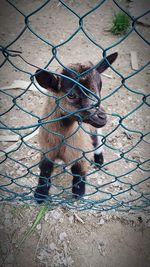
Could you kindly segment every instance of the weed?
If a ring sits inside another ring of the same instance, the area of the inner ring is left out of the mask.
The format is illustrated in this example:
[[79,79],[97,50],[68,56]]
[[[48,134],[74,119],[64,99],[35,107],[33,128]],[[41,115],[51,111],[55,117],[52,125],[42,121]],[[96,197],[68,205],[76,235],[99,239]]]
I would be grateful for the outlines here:
[[112,25],[111,32],[115,35],[121,35],[126,33],[130,25],[130,18],[125,14],[121,12],[120,12],[116,14],[115,14],[112,21]]
[[43,218],[45,214],[48,209],[48,206],[44,206],[42,207],[41,207],[32,225],[23,236],[20,240],[16,246],[16,247],[20,248],[27,238],[30,237],[30,236],[34,231],[36,228],[36,227],[40,222]]

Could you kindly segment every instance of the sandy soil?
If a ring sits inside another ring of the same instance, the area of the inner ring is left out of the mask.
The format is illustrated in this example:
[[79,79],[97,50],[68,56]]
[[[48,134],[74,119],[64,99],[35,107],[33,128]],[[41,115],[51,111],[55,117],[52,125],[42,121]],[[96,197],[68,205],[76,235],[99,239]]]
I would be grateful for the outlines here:
[[[124,212],[113,211],[109,212],[103,212],[91,210],[78,212],[65,206],[48,210],[42,220],[33,233],[23,244],[19,250],[17,246],[18,242],[32,224],[40,207],[24,205],[19,202],[19,192],[32,196],[36,181],[39,157],[37,135],[14,152],[9,154],[9,158],[1,164],[2,174],[11,178],[9,179],[1,178],[1,185],[6,186],[12,193],[2,191],[1,196],[10,198],[14,196],[13,192],[18,192],[17,203],[1,203],[1,224],[0,228],[1,238],[0,252],[1,256],[0,266],[6,267],[11,266],[19,267],[34,266],[41,267],[66,266],[101,267],[150,266],[150,258],[149,254],[150,242],[149,236],[150,232],[150,218],[149,213],[143,210]],[[129,201],[133,201],[132,206],[145,205],[145,198],[142,193],[147,194],[147,204],[148,202],[150,184],[148,180],[144,181],[148,176],[148,162],[141,165],[141,167],[134,170],[138,163],[142,163],[149,158],[149,147],[143,140],[127,154],[127,158],[111,163],[110,161],[118,159],[121,153],[129,149],[139,141],[140,135],[137,131],[142,131],[145,135],[149,130],[149,118],[148,105],[144,104],[139,109],[124,120],[124,124],[131,132],[126,131],[122,126],[113,132],[118,122],[115,116],[111,116],[104,130],[104,135],[109,133],[105,149],[105,168],[88,177],[88,182],[94,186],[87,186],[87,194],[86,203],[101,199],[106,198],[105,204],[110,207],[124,201],[123,211],[130,209]],[[78,19],[61,4],[54,0],[29,19],[29,27],[19,39],[8,48],[21,51],[23,58],[39,67],[45,67],[52,55],[51,47],[33,35],[32,30],[49,42],[56,45],[61,43],[68,38],[73,31],[78,28]],[[111,1],[106,1],[102,6],[93,13],[84,18],[84,28],[96,42],[106,49],[113,44],[116,45],[108,53],[118,51],[119,55],[113,66],[124,78],[132,73],[130,51],[137,51],[139,67],[141,67],[147,62],[150,50],[148,45],[134,30],[123,42],[118,43],[122,37],[114,36],[109,31],[113,14],[118,11],[118,7]],[[36,123],[42,112],[42,107],[46,97],[38,91],[28,91],[20,96],[23,91],[18,89],[4,91],[1,95],[2,112],[6,112],[11,106],[12,110],[1,116],[2,122],[12,127],[29,126]],[[114,113],[123,116],[128,113],[142,103],[143,95],[148,94],[150,68],[146,67],[142,71],[126,80],[126,85],[132,90],[128,90],[123,86],[111,96],[105,99],[103,103],[108,113]],[[57,51],[58,58],[65,65],[71,62],[84,62],[89,60],[96,64],[102,57],[102,51],[88,40],[83,33],[80,32],[65,45],[60,46]],[[0,21],[2,46],[5,46],[12,42],[24,27],[24,18],[7,1],[1,0]],[[10,86],[14,80],[30,81],[30,73],[35,73],[35,68],[30,66],[18,57],[10,57],[11,62],[18,68],[24,71],[24,73],[16,69],[7,61],[1,68],[0,87]],[[122,78],[110,68],[106,73],[109,76],[103,76],[103,94],[104,98],[121,85]],[[81,5],[80,1],[64,1],[78,13],[82,15],[87,12],[99,2],[96,0],[92,1],[87,0]],[[23,13],[28,14],[37,8],[43,1],[37,0],[27,1],[12,1]],[[56,179],[56,184],[67,187],[71,180],[69,175],[62,173],[60,179]],[[137,25],[136,29],[144,38],[149,39],[149,28],[143,25]],[[118,195],[113,199],[107,200],[107,194],[95,191],[96,187],[106,183],[111,182],[104,186],[103,191]],[[17,130],[13,135],[28,134],[33,130],[27,129],[23,131]],[[1,141],[2,149],[6,149],[14,143]],[[49,68],[55,70],[59,65],[57,61],[53,60]],[[118,1],[128,11],[128,1]],[[95,203],[95,209],[100,210],[107,207]],[[17,106],[12,107],[12,100],[13,96],[18,97],[16,101]],[[122,178],[115,181],[114,177],[121,175],[125,174]],[[56,168],[55,173],[61,173],[62,168]],[[128,184],[132,185],[139,184],[130,190]],[[53,186],[52,193],[60,192]],[[79,207],[78,203],[70,203],[74,207]],[[15,183],[10,184],[10,179],[15,179]],[[67,195],[63,194],[60,199],[65,199]],[[20,107],[32,114],[21,111]],[[114,146],[115,151],[108,147]],[[89,173],[94,171],[91,166]],[[2,63],[5,57],[1,55]],[[148,141],[148,135],[143,139]],[[30,170],[27,175],[27,166]],[[3,130],[1,134],[7,134]],[[134,171],[129,174],[130,169]]]

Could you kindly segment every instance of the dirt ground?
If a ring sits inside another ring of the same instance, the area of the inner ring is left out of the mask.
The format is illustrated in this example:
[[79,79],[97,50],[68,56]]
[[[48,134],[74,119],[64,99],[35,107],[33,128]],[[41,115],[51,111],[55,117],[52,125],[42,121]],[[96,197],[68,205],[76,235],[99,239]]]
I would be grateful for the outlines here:
[[150,223],[148,217],[141,214],[121,214],[116,212],[112,213],[108,212],[74,212],[70,210],[59,208],[47,211],[44,217],[33,233],[22,245],[18,247],[19,242],[31,225],[38,211],[38,207],[24,207],[12,206],[7,204],[2,207],[1,226],[1,266],[6,266],[25,267],[30,266],[34,267],[49,266],[70,266],[95,267],[99,266],[110,267],[118,266],[125,267],[127,266],[148,267],[150,262],[150,255],[149,251],[150,245]]
[[[124,125],[129,131],[122,127],[112,132],[118,124],[117,116],[111,116],[103,132],[104,136],[109,133],[105,147],[105,167],[93,173],[93,167],[89,170],[88,183],[85,201],[80,205],[68,200],[68,205],[50,208],[46,213],[32,234],[18,247],[19,241],[33,223],[40,208],[25,198],[32,197],[37,181],[39,157],[37,135],[30,139],[17,150],[9,154],[9,158],[1,164],[2,175],[1,184],[6,190],[1,192],[0,196],[4,199],[14,197],[14,192],[18,194],[15,203],[3,202],[0,209],[0,243],[0,266],[9,267],[55,267],[71,266],[78,267],[111,267],[118,266],[122,267],[131,266],[143,267],[150,266],[150,219],[149,212],[143,209],[137,209],[149,202],[149,191],[150,185],[148,177],[149,160],[148,135],[138,144],[141,133],[146,134],[150,128],[149,122],[150,116],[147,104],[143,104],[139,109],[124,120]],[[54,45],[62,43],[78,28],[78,18],[57,1],[53,0],[37,13],[29,18],[29,27],[20,38],[8,48],[14,50],[21,51],[25,60],[39,67],[45,67],[52,56],[51,47],[35,36],[32,31]],[[108,0],[98,9],[84,18],[84,28],[93,39],[105,49],[113,45],[108,54],[117,51],[119,55],[113,66],[124,78],[132,73],[130,51],[136,51],[140,68],[148,61],[150,50],[148,45],[140,36],[148,40],[150,36],[149,27],[143,24],[136,24],[137,32],[133,31],[123,42],[119,43],[122,36],[113,36],[110,31],[113,13],[119,10],[113,1]],[[40,91],[28,91],[20,96],[21,92],[20,85],[19,89],[3,90],[1,97],[1,112],[5,113],[2,117],[2,122],[13,128],[24,126],[26,130],[14,132],[14,136],[31,133],[32,129],[26,127],[36,123],[42,112],[45,97]],[[149,79],[150,69],[146,66],[142,71],[126,80],[125,84],[130,90],[122,86],[114,94],[103,101],[104,106],[108,113],[113,114],[126,115],[143,102],[143,96],[149,94]],[[102,59],[102,51],[96,46],[94,46],[81,31],[68,42],[57,49],[57,57],[64,64],[91,61],[96,64]],[[15,10],[8,2],[1,0],[0,20],[1,34],[1,41],[3,46],[9,45],[24,28],[24,17]],[[0,87],[6,89],[16,80],[30,82],[30,73],[34,73],[36,69],[26,63],[18,57],[10,57],[11,61],[18,69],[12,66],[8,61],[2,66],[1,71]],[[103,81],[103,97],[107,96],[121,85],[122,77],[109,68],[102,77]],[[63,1],[79,14],[83,15],[100,2],[96,0],[75,1],[68,0]],[[39,0],[25,1],[12,1],[24,14],[28,14],[35,10],[43,1]],[[69,194],[65,183],[70,183],[70,178],[60,167],[55,169],[56,174],[60,173],[60,178],[56,179],[56,185],[63,185],[66,190],[61,199],[66,199],[65,193]],[[120,206],[122,211],[115,210],[111,211],[101,211],[123,202],[124,206]],[[117,3],[130,12],[129,1],[121,0]],[[94,209],[83,211],[77,211],[77,208],[88,208],[91,201],[95,201]],[[127,155],[127,159],[119,158],[119,154],[135,146]],[[3,141],[1,145],[2,149],[7,149],[15,143]],[[49,68],[54,71],[59,65],[55,58]],[[53,184],[52,189],[52,194],[59,194],[61,189]],[[18,97],[16,102],[18,106],[12,107],[12,97]],[[112,193],[116,197],[107,200],[107,192]],[[96,187],[103,185],[103,192],[95,191]],[[25,205],[20,200],[20,194],[24,193]],[[99,203],[99,199],[105,199],[104,205]],[[29,114],[20,110],[20,107],[31,113]],[[139,162],[142,168],[135,168]],[[5,57],[1,55],[1,63]],[[54,205],[58,199],[54,197]],[[5,132],[2,131],[2,135],[9,134]],[[114,179],[123,174],[120,179]],[[134,206],[137,210],[129,209]],[[16,182],[10,184],[11,179]],[[109,147],[115,147],[114,151]],[[0,155],[2,161],[4,156]],[[69,205],[74,208],[70,210]],[[10,112],[6,112],[11,107]],[[5,177],[10,177],[6,181]]]

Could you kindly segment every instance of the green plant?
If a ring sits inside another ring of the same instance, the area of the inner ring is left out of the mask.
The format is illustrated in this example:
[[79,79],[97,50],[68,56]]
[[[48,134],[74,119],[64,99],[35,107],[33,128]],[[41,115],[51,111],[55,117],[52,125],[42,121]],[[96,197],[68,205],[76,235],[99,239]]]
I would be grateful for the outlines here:
[[27,238],[31,236],[31,234],[35,231],[36,227],[40,222],[43,218],[45,214],[48,210],[48,206],[42,206],[39,211],[32,225],[22,237],[16,246],[16,247],[20,248]]
[[111,31],[114,35],[125,34],[130,25],[130,18],[125,14],[121,12],[120,12],[116,14],[115,14],[112,21],[112,26]]

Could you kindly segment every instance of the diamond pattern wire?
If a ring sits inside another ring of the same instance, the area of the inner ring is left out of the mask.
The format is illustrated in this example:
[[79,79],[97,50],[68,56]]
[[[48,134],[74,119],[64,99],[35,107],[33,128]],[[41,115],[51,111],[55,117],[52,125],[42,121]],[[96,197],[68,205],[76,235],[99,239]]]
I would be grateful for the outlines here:
[[[1,130],[8,134],[10,133],[18,137],[18,141],[8,149],[2,148],[0,153],[1,165],[2,168],[0,190],[0,201],[6,201],[35,204],[35,201],[33,196],[39,174],[38,168],[40,149],[36,142],[29,142],[31,136],[36,136],[36,131],[47,122],[43,122],[40,116],[31,111],[24,105],[20,104],[20,99],[29,93],[32,86],[35,85],[38,92],[46,97],[47,93],[37,86],[34,81],[34,72],[26,71],[15,63],[15,59],[19,59],[21,62],[34,67],[34,62],[29,62],[22,54],[19,50],[15,51],[12,47],[28,31],[39,41],[48,45],[52,55],[46,64],[43,69],[50,68],[51,64],[55,59],[61,67],[67,68],[59,57],[58,50],[66,45],[76,36],[82,32],[84,36],[91,44],[99,49],[104,59],[110,52],[112,48],[115,48],[130,37],[131,33],[135,32],[148,46],[150,42],[144,37],[137,26],[138,20],[142,17],[150,14],[149,10],[135,18],[122,8],[118,1],[112,0],[113,4],[123,12],[129,16],[132,25],[128,32],[115,43],[105,49],[94,38],[84,25],[84,22],[87,17],[101,9],[108,0],[97,1],[97,4],[86,13],[81,16],[69,6],[69,1],[57,1],[77,19],[76,29],[64,40],[54,45],[49,39],[46,39],[35,30],[30,22],[34,15],[40,15],[40,11],[45,8],[50,8],[51,0],[43,1],[32,13],[24,14],[19,8],[16,1],[7,0],[6,2],[14,8],[19,16],[24,20],[24,25],[10,43],[6,45],[1,45],[0,49],[4,59],[1,63],[1,68],[8,64],[18,71],[30,77],[30,84],[23,90],[18,95],[14,95],[11,91],[1,89],[2,98],[4,97],[10,99],[10,105],[2,110],[1,115]],[[125,123],[129,118],[144,107],[149,108],[149,101],[148,103],[149,94],[146,94],[136,89],[130,88],[128,81],[144,70],[149,64],[148,60],[142,67],[126,76],[123,76],[115,67],[111,66],[111,68],[120,80],[120,84],[100,100],[105,102],[122,89],[132,93],[140,98],[140,102],[129,111],[124,116],[117,113],[113,113],[109,114],[112,119],[116,119],[118,123],[106,134],[102,136],[102,140],[103,146],[107,149],[118,153],[118,158],[107,160],[100,168],[94,168],[91,161],[91,169],[87,177],[86,183],[89,190],[85,196],[78,201],[72,198],[71,189],[71,185],[67,186],[59,181],[60,177],[70,175],[70,171],[67,165],[62,167],[62,163],[55,161],[56,173],[54,171],[52,183],[53,191],[47,203],[51,206],[64,205],[71,208],[80,210],[93,209],[101,211],[115,209],[123,211],[136,210],[149,210],[150,204],[150,193],[148,189],[150,186],[149,180],[148,157],[141,161],[137,158],[129,157],[129,155],[136,147],[142,143],[149,145],[147,139],[150,133],[141,131],[136,129],[136,125],[132,128]],[[137,141],[126,149],[122,150],[107,141],[119,128],[126,133],[128,140],[133,133],[138,136]],[[28,118],[32,117],[34,122],[30,123],[23,121],[21,126],[13,126],[8,124],[6,119],[11,113],[14,108],[26,114]],[[32,154],[30,157],[30,164],[25,164],[27,162],[19,159],[20,150],[24,152],[24,158],[28,157],[28,151],[32,151],[37,154],[37,160],[32,163]],[[114,164],[119,165],[124,161],[133,167],[123,170],[122,168],[122,174],[118,174],[112,171]],[[102,177],[106,178],[99,182],[95,182],[94,178],[90,179],[92,175],[95,177]],[[54,75],[65,77],[55,70]],[[143,174],[137,179],[138,172]],[[57,105],[60,107],[60,98]],[[22,169],[22,174],[17,170]],[[14,173],[12,167],[16,168]],[[77,82],[75,83],[85,88]],[[81,123],[78,127],[82,127]],[[131,178],[135,175],[134,179]]]

